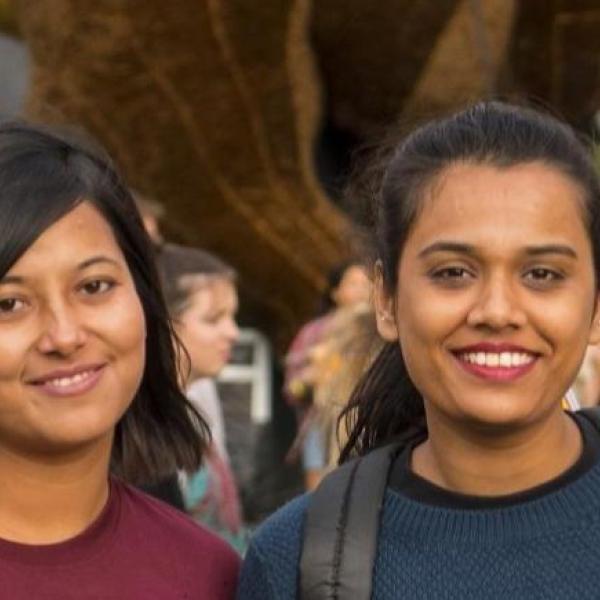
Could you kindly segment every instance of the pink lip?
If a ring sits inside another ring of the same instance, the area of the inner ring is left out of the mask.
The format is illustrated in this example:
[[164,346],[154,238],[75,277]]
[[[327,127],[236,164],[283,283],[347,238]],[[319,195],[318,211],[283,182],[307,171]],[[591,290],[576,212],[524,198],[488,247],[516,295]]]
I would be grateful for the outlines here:
[[[103,374],[105,365],[103,364],[95,364],[93,365],[81,365],[74,368],[58,370],[45,374],[42,376],[28,381],[27,383],[36,387],[36,389],[47,395],[54,397],[64,397],[77,396],[86,393],[96,386]],[[56,380],[66,379],[70,379],[78,375],[86,375],[82,378],[63,385],[57,385]]]
[[516,380],[523,376],[531,370],[535,364],[537,359],[528,364],[511,367],[490,367],[466,362],[455,356],[456,359],[460,366],[467,372],[480,378],[492,381],[503,382],[507,382]]

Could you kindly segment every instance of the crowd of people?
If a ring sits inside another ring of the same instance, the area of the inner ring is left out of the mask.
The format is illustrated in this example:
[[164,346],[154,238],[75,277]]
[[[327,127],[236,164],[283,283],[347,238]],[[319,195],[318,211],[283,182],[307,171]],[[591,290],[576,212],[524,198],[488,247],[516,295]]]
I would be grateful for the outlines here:
[[297,433],[285,460],[302,464],[306,493],[283,506],[254,532],[246,527],[216,382],[238,339],[236,270],[223,259],[203,249],[164,242],[158,223],[164,208],[128,187],[108,156],[94,145],[55,129],[21,122],[0,123],[0,467],[0,561],[10,598],[201,599],[230,600],[449,598],[595,598],[600,580],[600,413],[594,408],[600,398],[600,179],[589,148],[566,123],[530,108],[488,100],[423,125],[393,143],[373,171],[379,178],[372,187],[375,219],[372,262],[355,256],[332,270],[314,317],[298,331],[281,363],[284,370],[283,399],[297,414]]

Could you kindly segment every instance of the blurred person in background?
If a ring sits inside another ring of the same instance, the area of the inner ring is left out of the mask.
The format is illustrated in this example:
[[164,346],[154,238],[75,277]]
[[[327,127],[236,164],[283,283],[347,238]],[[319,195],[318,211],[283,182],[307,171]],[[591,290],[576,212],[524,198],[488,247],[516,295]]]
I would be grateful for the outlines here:
[[600,404],[600,347],[593,345],[587,348],[584,360],[574,385],[573,389],[580,405],[583,407],[591,407]]
[[382,347],[382,341],[377,331],[374,310],[371,302],[360,302],[356,304],[337,309],[332,315],[324,331],[320,342],[316,345],[311,353],[311,359],[314,364],[313,400],[315,411],[315,425],[320,426],[325,444],[326,454],[325,466],[327,470],[337,466],[340,450],[347,442],[347,433],[343,421],[338,428],[338,418],[348,401],[357,383],[367,370]]
[[165,243],[160,250],[158,262],[169,310],[177,336],[187,350],[187,356],[180,356],[187,397],[200,414],[208,421],[212,435],[212,442],[206,455],[203,468],[183,478],[183,494],[186,508],[193,518],[206,525],[226,539],[240,552],[245,551],[246,533],[242,521],[239,496],[228,455],[222,409],[214,379],[228,362],[239,332],[236,322],[238,303],[235,270],[218,257],[203,250]]
[[160,230],[160,220],[164,217],[165,211],[163,205],[136,190],[130,190],[137,208],[140,213],[143,223],[145,229],[155,246],[158,247],[163,243],[163,237]]
[[328,433],[319,420],[314,398],[317,369],[315,350],[322,342],[337,310],[344,310],[369,302],[371,286],[367,273],[363,265],[357,261],[351,261],[342,264],[332,270],[329,275],[327,287],[323,295],[318,317],[304,325],[293,340],[287,353],[285,361],[284,394],[289,404],[296,408],[298,419],[298,432],[286,459],[293,460],[301,454],[305,480],[305,489],[309,491],[317,486],[325,473],[328,462]]

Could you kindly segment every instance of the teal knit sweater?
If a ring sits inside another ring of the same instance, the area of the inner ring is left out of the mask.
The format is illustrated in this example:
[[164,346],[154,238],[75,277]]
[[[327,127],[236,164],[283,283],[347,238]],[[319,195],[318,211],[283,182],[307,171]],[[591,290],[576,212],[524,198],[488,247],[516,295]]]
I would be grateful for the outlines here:
[[[390,489],[386,493],[374,574],[373,600],[487,599],[600,600],[600,466],[597,462],[580,476],[555,490],[524,502],[492,508],[448,508],[416,501],[408,496]],[[287,600],[296,598],[298,565],[301,549],[303,519],[308,500],[308,496],[302,496],[279,510],[258,531],[252,542],[243,568],[238,595],[239,600]]]

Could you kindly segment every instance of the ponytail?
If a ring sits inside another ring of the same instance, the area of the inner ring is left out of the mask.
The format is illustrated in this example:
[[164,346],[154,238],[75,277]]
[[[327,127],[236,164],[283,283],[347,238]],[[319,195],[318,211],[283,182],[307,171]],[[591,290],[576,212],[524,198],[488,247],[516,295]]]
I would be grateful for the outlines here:
[[348,438],[340,454],[340,464],[355,456],[361,456],[378,446],[396,440],[408,442],[426,431],[424,407],[422,397],[409,377],[400,348],[396,343],[387,343],[357,385],[338,420],[338,431],[344,426],[349,433]]

